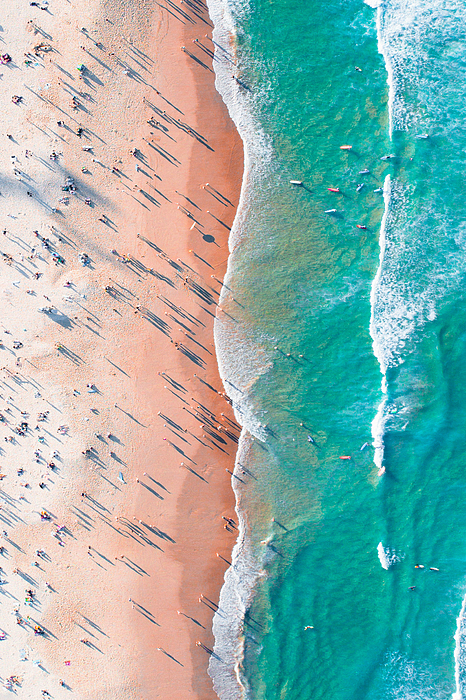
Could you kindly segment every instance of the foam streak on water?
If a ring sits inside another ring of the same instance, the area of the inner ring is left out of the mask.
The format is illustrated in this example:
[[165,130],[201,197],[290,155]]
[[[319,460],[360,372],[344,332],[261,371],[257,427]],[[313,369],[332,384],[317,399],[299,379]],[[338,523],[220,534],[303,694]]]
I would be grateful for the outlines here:
[[383,375],[381,388],[383,396],[376,415],[372,423],[371,432],[373,438],[374,456],[374,462],[380,472],[383,467],[384,445],[383,441],[386,416],[385,409],[387,401],[386,370],[383,347],[383,339],[379,337],[375,319],[376,299],[378,293],[385,253],[386,243],[385,235],[387,218],[390,202],[390,176],[387,176],[384,185],[384,199],[385,207],[380,229],[379,240],[380,253],[378,269],[372,284],[371,293],[371,312],[370,331],[373,342],[373,347],[374,353],[378,360]]

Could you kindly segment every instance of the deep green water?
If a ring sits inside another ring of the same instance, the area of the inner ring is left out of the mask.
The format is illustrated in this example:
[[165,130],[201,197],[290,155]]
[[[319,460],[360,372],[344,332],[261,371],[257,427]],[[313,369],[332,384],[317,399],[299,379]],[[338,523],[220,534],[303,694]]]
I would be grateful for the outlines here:
[[[243,475],[242,504],[249,526],[247,533],[264,568],[244,626],[244,655],[240,672],[250,700],[441,700],[462,691],[455,678],[455,633],[466,590],[466,208],[464,197],[466,130],[465,124],[466,4],[457,2],[386,0],[379,13],[385,56],[378,52],[376,10],[357,0],[300,3],[293,0],[251,0],[247,7],[232,8],[237,34],[237,54],[245,104],[267,138],[269,156],[261,166],[260,149],[253,149],[250,184],[247,189],[224,302],[248,342],[235,348],[236,365],[227,362],[226,377],[243,391],[238,409],[252,412],[264,427],[243,463],[253,476]],[[373,190],[382,186],[387,175],[386,247],[380,277],[371,290],[378,271],[384,198]],[[389,104],[387,60],[394,69],[395,101]],[[382,477],[374,463],[374,444],[384,445]],[[371,426],[384,399],[379,435],[372,439]],[[290,186],[290,178],[304,181],[304,188]],[[382,372],[386,374],[387,394],[381,392]],[[386,548],[387,559],[378,556],[379,542]]]

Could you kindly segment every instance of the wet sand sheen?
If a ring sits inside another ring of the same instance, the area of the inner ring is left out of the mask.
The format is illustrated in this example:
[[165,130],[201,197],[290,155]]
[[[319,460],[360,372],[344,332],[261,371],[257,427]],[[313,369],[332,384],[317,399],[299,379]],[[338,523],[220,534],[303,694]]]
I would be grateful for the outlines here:
[[[44,689],[57,698],[68,697],[67,685],[81,698],[215,697],[206,671],[212,642],[211,621],[235,534],[225,530],[222,516],[234,517],[230,477],[238,433],[217,372],[212,326],[228,253],[227,240],[238,200],[242,169],[241,142],[214,87],[211,59],[210,23],[204,5],[139,3],[137,13],[130,2],[101,3],[89,0],[76,7],[51,2],[47,11],[13,2],[4,22],[5,45],[19,71],[4,70],[2,108],[5,118],[5,150],[1,157],[3,219],[9,221],[1,249],[14,260],[2,268],[3,341],[6,348],[2,408],[11,410],[1,430],[8,438],[23,410],[30,417],[27,433],[4,445],[5,572],[8,592],[18,600],[2,604],[19,610],[3,618],[6,633],[0,675],[21,677],[21,686],[12,681],[20,699]],[[29,65],[23,63],[23,54],[41,42],[49,46]],[[34,590],[32,610],[22,602],[27,579]],[[12,154],[23,179],[10,178]],[[35,431],[34,415],[44,410],[50,412]],[[46,632],[34,636],[27,614]],[[11,95],[25,93],[21,105],[11,104]],[[60,189],[70,176],[77,191]],[[18,649],[25,647],[29,662],[19,661]],[[46,465],[56,449],[55,468]],[[54,251],[66,261],[53,264]],[[18,350],[12,344],[18,337],[24,345]],[[37,313],[44,303],[53,311]],[[81,264],[83,251],[91,264]],[[40,510],[51,516],[41,521]]]

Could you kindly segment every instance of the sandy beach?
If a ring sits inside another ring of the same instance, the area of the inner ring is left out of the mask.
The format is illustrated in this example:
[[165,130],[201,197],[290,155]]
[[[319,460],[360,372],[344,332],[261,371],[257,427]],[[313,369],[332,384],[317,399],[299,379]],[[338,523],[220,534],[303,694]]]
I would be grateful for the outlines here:
[[231,476],[239,431],[218,374],[213,337],[213,323],[228,256],[228,237],[238,202],[243,166],[241,141],[213,84],[211,23],[202,0],[129,1],[53,0],[28,3],[10,0],[2,18],[0,198],[1,223],[1,377],[0,404],[1,540],[0,696],[98,699],[215,698],[207,669],[212,643],[211,623],[236,534]]

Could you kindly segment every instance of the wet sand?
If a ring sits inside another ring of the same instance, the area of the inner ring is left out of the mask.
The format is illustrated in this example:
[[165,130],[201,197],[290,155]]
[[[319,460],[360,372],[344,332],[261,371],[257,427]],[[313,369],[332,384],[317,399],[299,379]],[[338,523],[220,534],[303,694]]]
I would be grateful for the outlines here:
[[218,375],[213,338],[213,319],[228,255],[227,239],[238,201],[243,166],[241,142],[214,87],[209,20],[203,4],[139,2],[137,13],[132,2],[85,0],[78,5],[52,0],[43,8],[12,0],[2,21],[2,51],[13,59],[1,66],[2,150],[0,157],[1,265],[1,445],[2,593],[0,678],[20,698],[39,697],[43,689],[55,698],[126,698],[215,698],[206,669],[212,647],[211,620],[236,534],[222,517],[235,518],[230,478],[239,433]]

